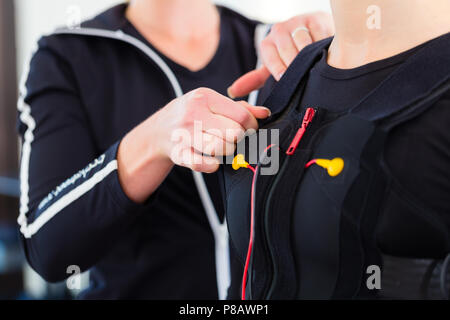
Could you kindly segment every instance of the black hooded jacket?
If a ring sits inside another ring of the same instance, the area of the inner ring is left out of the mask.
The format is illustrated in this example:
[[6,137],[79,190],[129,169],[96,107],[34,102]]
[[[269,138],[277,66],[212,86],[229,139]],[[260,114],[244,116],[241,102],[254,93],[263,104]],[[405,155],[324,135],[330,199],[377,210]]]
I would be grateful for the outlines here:
[[[134,30],[124,14],[126,5],[119,5],[82,24],[80,28],[59,30],[41,39],[24,78],[18,108],[18,128],[22,141],[21,170],[21,198],[19,223],[26,257],[31,266],[48,281],[61,281],[71,275],[71,266],[79,267],[83,271],[90,270],[90,288],[82,294],[82,298],[195,299],[217,299],[218,283],[222,283],[221,298],[226,292],[229,275],[227,227],[220,221],[223,216],[220,193],[208,177],[196,176],[197,184],[189,169],[175,167],[155,194],[143,205],[134,204],[124,193],[118,180],[116,155],[119,142],[125,134],[183,92],[202,86],[207,86],[225,95],[226,88],[239,76],[253,69],[257,63],[255,37],[264,33],[257,23],[249,20],[228,9],[219,7],[221,15],[221,38],[218,51],[208,66],[198,72],[190,72],[161,55]],[[205,180],[211,194],[203,193],[203,206],[197,189]],[[212,210],[205,214],[204,204],[214,202],[217,214]],[[176,81],[179,74],[185,81]]]

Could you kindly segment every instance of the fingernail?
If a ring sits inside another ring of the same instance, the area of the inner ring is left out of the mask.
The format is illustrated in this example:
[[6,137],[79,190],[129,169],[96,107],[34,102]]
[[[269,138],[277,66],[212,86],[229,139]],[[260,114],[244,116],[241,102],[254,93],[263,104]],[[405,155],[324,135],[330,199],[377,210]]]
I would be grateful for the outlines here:
[[232,87],[230,86],[227,90],[227,92],[228,96],[232,99],[233,99],[237,98],[233,95],[232,91]]
[[268,115],[268,117],[270,117],[272,113],[271,114],[271,110],[265,107],[261,107],[264,108],[266,111],[267,109]]
[[285,73],[285,71],[284,71],[277,76],[277,81],[278,81],[282,78]]

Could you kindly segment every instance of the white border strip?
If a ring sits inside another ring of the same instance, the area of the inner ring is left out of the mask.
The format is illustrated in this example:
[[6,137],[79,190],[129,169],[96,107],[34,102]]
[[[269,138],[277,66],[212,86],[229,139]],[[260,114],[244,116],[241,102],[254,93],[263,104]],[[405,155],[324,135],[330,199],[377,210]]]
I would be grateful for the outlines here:
[[104,168],[97,172],[89,179],[84,182],[80,185],[63,196],[56,201],[37,217],[35,221],[28,225],[26,223],[21,226],[21,231],[25,238],[31,238],[35,234],[50,220],[61,211],[95,187],[99,183],[105,179],[109,174],[117,169],[117,160],[113,160],[107,164]]
[[173,89],[175,93],[176,97],[180,97],[184,94],[176,77],[172,71],[169,67],[164,61],[156,52],[146,45],[141,41],[133,37],[126,34],[122,30],[113,31],[100,29],[88,28],[81,28],[79,29],[61,29],[57,30],[52,34],[69,34],[74,35],[93,36],[106,38],[118,40],[128,43],[139,49],[143,52],[152,60],[153,60],[164,73],[170,82]]
[[19,225],[21,226],[27,223],[27,219],[26,215],[29,210],[28,203],[29,205],[29,167],[31,152],[31,145],[34,139],[34,131],[36,124],[34,119],[31,114],[31,109],[29,105],[24,102],[27,94],[26,82],[29,71],[31,61],[31,57],[35,51],[34,49],[32,54],[25,65],[20,84],[19,98],[18,101],[17,108],[20,114],[19,117],[22,123],[23,123],[27,126],[27,130],[25,132],[22,145],[20,167],[20,207],[18,221]]
[[25,238],[30,238],[34,235],[52,218],[62,210],[90,190],[97,184],[113,171],[117,169],[117,163],[111,162],[103,169],[98,172],[90,179],[64,196],[53,204],[46,210],[39,215],[34,222],[28,225],[27,214],[29,210],[29,169],[32,146],[34,139],[34,131],[36,127],[36,123],[31,114],[31,107],[25,101],[27,94],[26,82],[30,67],[31,58],[36,50],[35,49],[25,65],[21,80],[19,96],[17,107],[20,114],[19,117],[22,123],[27,126],[24,136],[22,147],[20,167],[20,207],[19,216],[17,221],[20,227],[21,232]]
[[202,174],[198,172],[193,172],[194,179],[199,192],[199,194],[206,211],[208,220],[213,232],[215,240],[216,275],[218,288],[218,295],[220,300],[224,300],[227,298],[227,294],[231,281],[229,246],[229,236],[227,223],[225,218],[223,223],[220,223],[215,208],[208,191]]
[[[255,35],[254,44],[257,55],[257,63],[256,68],[262,67],[261,66],[263,62],[260,55],[260,45],[261,43],[267,35],[272,25],[268,24],[260,24],[256,26],[255,31]],[[256,90],[251,92],[248,99],[248,103],[251,105],[256,105],[258,97],[259,92],[260,91]]]

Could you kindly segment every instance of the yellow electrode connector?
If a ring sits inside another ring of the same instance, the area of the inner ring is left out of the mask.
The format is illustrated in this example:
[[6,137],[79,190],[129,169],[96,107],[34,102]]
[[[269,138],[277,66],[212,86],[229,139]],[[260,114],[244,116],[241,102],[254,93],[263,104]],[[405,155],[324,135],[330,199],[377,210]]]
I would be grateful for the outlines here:
[[232,163],[232,167],[234,170],[238,170],[241,168],[247,168],[249,167],[249,163],[245,161],[244,155],[240,154],[239,154],[235,156]]
[[335,177],[337,176],[343,171],[344,167],[344,160],[341,158],[335,158],[331,160],[325,159],[317,159],[315,160],[315,164],[326,169],[327,169],[328,173],[331,177]]

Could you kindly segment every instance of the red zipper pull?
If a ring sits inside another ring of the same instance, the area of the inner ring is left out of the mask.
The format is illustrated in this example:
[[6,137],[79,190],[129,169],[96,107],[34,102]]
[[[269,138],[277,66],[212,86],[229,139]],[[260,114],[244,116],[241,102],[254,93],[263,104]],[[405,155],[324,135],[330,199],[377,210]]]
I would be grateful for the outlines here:
[[311,108],[307,108],[302,122],[302,125],[297,132],[286,153],[288,155],[293,155],[295,152],[299,144],[305,133],[307,128],[312,121],[314,117],[316,112],[315,109]]

